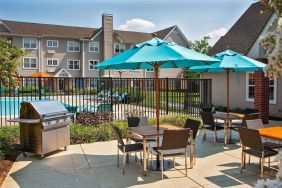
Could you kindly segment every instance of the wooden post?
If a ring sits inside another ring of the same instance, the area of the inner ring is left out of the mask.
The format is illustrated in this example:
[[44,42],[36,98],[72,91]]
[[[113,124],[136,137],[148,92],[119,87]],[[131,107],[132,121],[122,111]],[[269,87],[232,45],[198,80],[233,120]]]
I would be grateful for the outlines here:
[[159,64],[154,64],[155,81],[155,85],[156,99],[156,112],[157,126],[157,130],[159,130],[159,124],[160,126],[159,118],[159,114],[160,116],[159,111]]
[[230,95],[229,97],[230,93],[229,89],[230,91],[229,82],[230,70],[228,69],[224,70],[226,71],[227,77],[227,116],[229,116],[229,110],[230,112],[229,107],[230,109],[229,99]]

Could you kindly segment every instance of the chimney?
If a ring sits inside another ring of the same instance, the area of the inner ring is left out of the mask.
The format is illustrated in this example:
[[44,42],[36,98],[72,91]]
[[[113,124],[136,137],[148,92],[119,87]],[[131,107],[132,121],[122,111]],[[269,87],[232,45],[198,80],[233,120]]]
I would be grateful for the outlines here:
[[103,56],[104,60],[105,60],[112,57],[113,55],[113,15],[111,14],[103,14],[102,17],[103,36]]

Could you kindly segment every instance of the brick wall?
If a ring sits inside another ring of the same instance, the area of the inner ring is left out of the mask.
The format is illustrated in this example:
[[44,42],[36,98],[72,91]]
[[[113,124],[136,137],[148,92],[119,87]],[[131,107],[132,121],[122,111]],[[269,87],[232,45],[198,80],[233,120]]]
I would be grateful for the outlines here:
[[264,78],[264,73],[261,71],[257,71],[254,76],[255,78],[255,91],[254,108],[258,110],[259,110],[260,116],[261,120],[262,118],[263,123],[267,124],[269,120],[269,79],[265,77]]

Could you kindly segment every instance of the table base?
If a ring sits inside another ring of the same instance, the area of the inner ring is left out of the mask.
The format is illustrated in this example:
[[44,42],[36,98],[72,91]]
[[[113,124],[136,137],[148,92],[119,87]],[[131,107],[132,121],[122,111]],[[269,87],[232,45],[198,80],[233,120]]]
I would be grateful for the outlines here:
[[[161,171],[161,167],[160,163],[161,161],[158,162],[158,160],[151,160],[149,161],[150,165],[150,170],[155,171]],[[163,171],[168,170],[174,168],[173,163],[174,165],[173,160],[164,160],[163,168],[165,170]]]
[[[239,140],[238,139],[234,139],[231,138],[227,139],[227,144],[235,144],[239,142]],[[225,139],[223,138],[217,138],[216,141],[220,143],[225,143]]]

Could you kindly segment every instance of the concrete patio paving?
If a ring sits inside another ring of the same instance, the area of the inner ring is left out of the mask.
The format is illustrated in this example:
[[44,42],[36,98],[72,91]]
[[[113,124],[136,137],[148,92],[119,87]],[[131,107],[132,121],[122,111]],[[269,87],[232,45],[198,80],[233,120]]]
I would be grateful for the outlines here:
[[[62,188],[79,187],[103,188],[144,187],[159,187],[166,188],[175,187],[179,188],[184,187],[190,188],[197,187],[252,187],[258,179],[259,169],[258,160],[251,158],[251,165],[248,165],[241,175],[240,170],[240,145],[230,145],[226,147],[219,143],[213,147],[211,133],[208,133],[207,140],[202,144],[202,134],[197,137],[197,157],[196,164],[193,169],[188,169],[188,177],[184,177],[184,158],[176,158],[176,170],[172,169],[165,172],[165,179],[161,181],[160,172],[150,171],[147,176],[143,176],[143,174],[140,162],[134,164],[134,158],[130,157],[130,163],[126,165],[126,170],[125,175],[122,175],[122,168],[116,167],[116,141],[102,142],[69,146],[68,151],[60,151],[48,156],[42,160],[40,160],[30,154],[27,158],[20,155],[10,171],[9,175],[2,186],[2,188],[15,188],[19,187],[26,188],[35,188],[39,187],[46,188],[53,188],[58,187]],[[275,178],[276,169],[265,167],[265,177]],[[277,168],[277,162],[272,158],[271,166]],[[232,135],[238,138],[237,132]],[[221,132],[218,136],[222,136]]]

